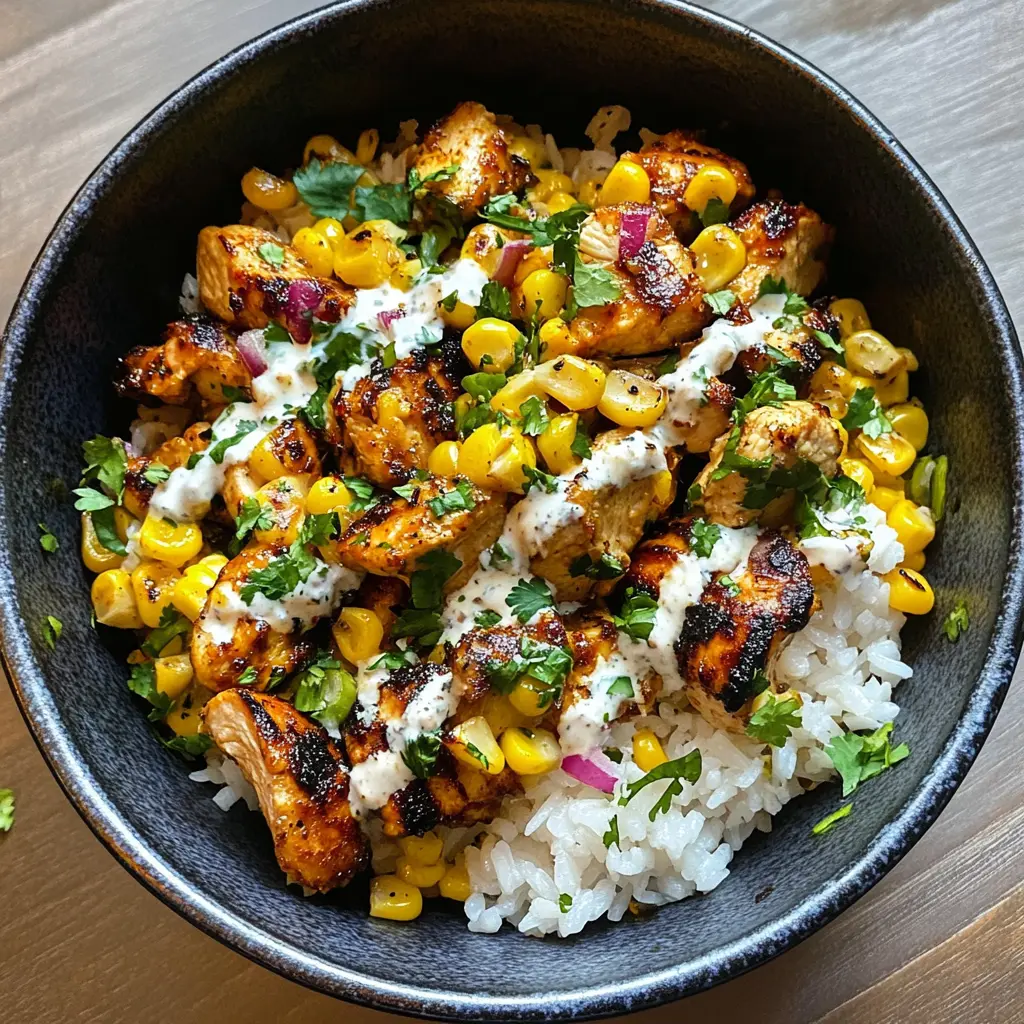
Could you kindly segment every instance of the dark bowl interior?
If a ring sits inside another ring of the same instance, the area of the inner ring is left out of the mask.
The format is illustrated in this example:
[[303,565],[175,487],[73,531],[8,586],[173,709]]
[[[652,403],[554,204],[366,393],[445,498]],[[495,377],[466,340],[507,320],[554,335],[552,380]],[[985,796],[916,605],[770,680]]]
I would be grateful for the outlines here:
[[[835,915],[887,871],[937,815],[973,759],[1002,699],[1019,646],[1020,361],[1013,328],[986,269],[940,195],[882,127],[824,76],[749,31],[684,5],[540,0],[393,0],[346,4],[318,12],[237,51],[176,94],[117,148],[70,206],[34,269],[7,332],[0,397],[0,562],[5,650],[23,710],[63,785],[96,832],[147,885],[201,927],[275,970],[336,995],[386,1008],[438,1016],[510,1019],[622,1012],[693,992],[767,959]],[[900,692],[899,732],[914,751],[909,761],[864,787],[853,816],[826,839],[812,837],[809,826],[838,804],[837,787],[827,786],[786,807],[771,836],[751,840],[715,893],[665,909],[650,920],[593,929],[568,942],[470,935],[457,907],[434,907],[412,928],[366,918],[363,891],[310,901],[285,888],[262,820],[238,808],[223,816],[177,758],[159,747],[124,684],[125,664],[89,624],[88,578],[76,559],[77,516],[60,482],[75,486],[82,438],[123,429],[130,411],[114,399],[109,383],[114,359],[131,345],[153,340],[174,313],[182,275],[193,268],[197,229],[237,217],[240,175],[250,166],[291,167],[309,135],[326,130],[349,142],[367,125],[392,134],[403,117],[427,122],[466,96],[549,127],[564,145],[582,141],[582,129],[599,104],[628,104],[639,127],[699,126],[749,164],[759,188],[776,187],[816,208],[839,229],[831,289],[863,297],[879,329],[921,355],[915,386],[932,415],[932,451],[949,453],[953,470],[953,508],[927,563],[938,597],[937,613],[907,627],[904,641],[916,675]],[[956,647],[942,639],[941,621],[957,596],[969,600],[972,628]],[[40,624],[47,613],[60,617],[66,630],[55,654],[41,641]],[[56,558],[41,553],[36,523],[54,528],[64,546]]]

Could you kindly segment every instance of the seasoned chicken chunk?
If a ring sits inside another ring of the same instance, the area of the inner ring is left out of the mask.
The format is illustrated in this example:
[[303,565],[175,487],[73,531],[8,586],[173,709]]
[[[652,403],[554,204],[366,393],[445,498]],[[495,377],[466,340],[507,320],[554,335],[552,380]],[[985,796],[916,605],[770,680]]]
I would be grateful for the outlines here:
[[779,199],[754,204],[731,224],[746,248],[746,267],[727,286],[743,303],[752,304],[758,297],[762,281],[769,276],[776,280],[784,280],[791,291],[804,296],[810,295],[824,278],[828,253],[834,236],[834,229],[822,221],[818,214],[801,204],[792,205]]
[[796,331],[773,330],[767,334],[762,342],[741,352],[738,358],[739,364],[750,377],[776,366],[780,360],[769,349],[773,349],[790,361],[785,367],[786,378],[794,383],[800,383],[810,378],[823,361],[822,347],[814,335],[813,330],[817,329],[828,333],[831,324],[828,318],[812,310],[807,316],[807,325],[801,324]]
[[427,131],[412,166],[422,180],[453,166],[458,167],[450,176],[427,182],[426,189],[457,206],[467,219],[480,210],[488,200],[498,195],[520,191],[530,178],[530,167],[526,160],[509,152],[507,140],[494,115],[479,103],[466,101],[458,104],[452,112]]
[[125,479],[124,506],[136,518],[143,519],[157,485],[146,477],[146,472],[152,465],[160,465],[171,471],[185,465],[191,455],[204,450],[209,444],[211,425],[205,422],[198,422],[188,427],[180,437],[170,438],[147,455],[130,457],[127,463]]
[[349,806],[349,774],[343,756],[325,730],[277,697],[233,689],[214,696],[202,710],[203,727],[219,750],[235,761],[257,794],[261,810],[271,830],[277,861],[290,881],[320,893],[346,885],[369,861],[369,849]]
[[[704,301],[704,287],[694,271],[694,256],[676,237],[667,221],[652,207],[629,203],[599,208],[587,217],[581,228],[579,250],[583,262],[606,269],[619,290],[619,298],[604,305],[582,307],[569,328],[578,356],[636,356],[667,349],[678,341],[698,333],[711,319],[711,310]],[[619,239],[624,216],[629,224],[642,223],[646,215],[645,236],[633,251],[624,252]]]
[[196,390],[207,402],[223,404],[226,400],[223,390],[225,386],[246,390],[252,377],[235,347],[235,334],[228,328],[205,315],[192,315],[167,325],[160,345],[135,347],[119,359],[113,385],[120,397],[176,405],[188,404]]
[[743,163],[714,148],[701,143],[691,132],[674,130],[646,144],[636,153],[625,152],[620,158],[641,165],[646,171],[651,184],[651,201],[668,221],[684,241],[689,241],[700,231],[701,223],[698,216],[703,210],[692,211],[684,200],[686,189],[697,173],[706,166],[722,167],[731,172],[737,183],[737,193],[730,206],[733,213],[742,210],[754,197],[754,186],[747,168]]
[[288,329],[296,341],[307,342],[311,337],[310,318],[332,323],[338,321],[352,304],[353,292],[335,279],[316,277],[305,260],[272,233],[253,226],[232,225],[224,227],[206,227],[199,234],[197,254],[197,275],[201,302],[211,312],[225,322],[248,328],[263,328],[272,320]]
[[[789,401],[777,406],[763,406],[749,413],[740,427],[719,439],[712,448],[710,461],[696,480],[702,490],[701,504],[709,520],[731,527],[743,526],[759,518],[770,500],[784,499],[795,485],[788,471],[799,472],[803,464],[811,463],[830,479],[837,474],[842,441],[838,425],[823,405],[802,401]],[[743,471],[735,470],[715,479],[726,454],[734,454],[748,460]],[[757,492],[749,491],[752,483],[758,485]]]
[[360,380],[351,392],[342,391],[339,383],[329,400],[333,419],[328,425],[329,438],[343,449],[342,458],[355,473],[382,487],[393,487],[406,483],[417,469],[424,470],[431,452],[440,441],[456,439],[456,429],[452,403],[461,391],[459,383],[469,368],[457,343],[445,341],[438,356],[420,349],[386,369],[379,359],[373,362],[370,375]]

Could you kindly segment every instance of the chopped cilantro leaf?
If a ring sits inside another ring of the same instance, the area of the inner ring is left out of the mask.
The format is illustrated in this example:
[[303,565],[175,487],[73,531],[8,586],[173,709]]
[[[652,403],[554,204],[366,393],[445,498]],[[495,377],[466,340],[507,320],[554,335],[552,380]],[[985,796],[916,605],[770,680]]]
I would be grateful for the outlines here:
[[844,357],[842,362],[845,362],[845,351],[841,343],[834,339],[830,333],[814,328],[813,333],[817,341],[824,347]]
[[294,702],[296,709],[307,713],[327,728],[336,729],[348,716],[357,696],[357,685],[354,679],[329,652],[321,651],[314,660],[296,677],[298,681]]
[[577,419],[575,436],[570,446],[571,452],[582,459],[588,459],[592,457],[592,449],[590,443],[590,438],[586,426],[582,420]]
[[143,473],[144,478],[150,483],[157,485],[168,479],[171,473],[170,469],[166,466],[158,462],[153,462],[147,466]]
[[801,706],[798,698],[792,696],[780,699],[766,692],[767,700],[750,718],[746,727],[746,734],[755,740],[777,747],[782,747],[790,735],[792,729],[801,725]]
[[793,401],[796,397],[796,389],[792,384],[785,380],[779,368],[772,368],[758,373],[752,380],[747,394],[737,400],[732,415],[733,423],[742,424],[748,414],[757,408],[768,405],[777,407],[786,401]]
[[369,666],[369,670],[376,670],[382,668],[391,671],[406,667],[415,663],[415,657],[412,652],[388,651]]
[[159,737],[160,741],[165,748],[180,755],[187,760],[195,760],[206,752],[212,745],[212,739],[206,734],[196,734],[181,736],[177,735],[169,739]]
[[610,695],[631,697],[634,696],[634,689],[632,681],[629,676],[622,676],[616,677],[606,692]]
[[944,621],[943,626],[944,632],[949,642],[954,643],[958,642],[959,638],[969,627],[969,614],[965,600],[959,599]]
[[894,725],[890,722],[869,734],[848,732],[833,739],[826,751],[843,780],[843,797],[848,796],[863,782],[875,776],[909,756],[909,747],[903,742],[893,749],[889,738]]
[[621,295],[621,288],[611,273],[606,269],[595,264],[584,263],[576,252],[573,275],[573,296],[575,305],[580,308],[602,306],[618,300]]
[[489,628],[498,625],[501,620],[501,615],[493,610],[487,610],[479,612],[475,615],[474,620],[475,625],[479,628]]
[[42,634],[44,640],[51,650],[55,649],[56,643],[59,639],[63,631],[63,623],[53,615],[47,615],[44,620],[42,628]]
[[539,436],[547,430],[550,422],[545,405],[538,396],[532,396],[520,405],[519,410],[522,420],[521,428],[523,433],[529,436]]
[[39,540],[40,546],[45,552],[54,553],[58,550],[59,544],[57,537],[53,534],[45,524],[39,522],[38,527],[41,532]]
[[758,293],[758,299],[769,294],[789,294],[789,289],[784,278],[777,280],[767,274],[760,283]]
[[740,595],[741,589],[729,574],[722,574],[717,581],[718,585],[722,587],[731,598]]
[[625,795],[619,799],[620,804],[626,805],[645,787],[655,782],[667,779],[671,782],[649,813],[649,820],[653,822],[659,813],[667,813],[675,796],[681,795],[683,788],[682,782],[695,783],[700,777],[702,770],[702,757],[699,749],[694,749],[682,757],[662,763],[649,771],[640,779],[627,785]]
[[828,833],[840,821],[851,814],[853,807],[853,803],[843,805],[816,823],[812,828],[812,834],[817,835],[822,835]]
[[142,652],[153,658],[157,657],[173,638],[188,632],[191,627],[191,622],[171,605],[167,605],[162,611],[158,626],[151,631],[141,646]]
[[661,361],[655,368],[654,372],[656,377],[660,377],[673,372],[676,368],[680,360],[680,355],[678,351],[674,351],[665,355]]
[[[254,666],[247,666],[237,680],[237,685],[243,687],[251,686],[257,682],[258,678],[258,673]],[[303,707],[298,710],[305,710]]]
[[585,554],[573,559],[569,566],[570,576],[575,577],[585,576],[590,579],[599,580],[613,579],[623,574],[625,568],[621,561],[607,552],[603,552],[597,561]]
[[461,383],[464,390],[479,402],[487,402],[508,382],[504,373],[477,372],[463,378]]
[[385,183],[372,186],[356,186],[353,191],[353,215],[361,221],[387,220],[400,225],[407,225],[412,215],[412,201],[409,192],[403,183]]
[[450,313],[454,311],[459,301],[458,290],[454,290],[440,300],[440,304],[446,312]]
[[701,517],[692,521],[690,525],[690,540],[693,551],[698,557],[705,558],[710,557],[715,545],[722,536],[721,526],[713,523],[709,523]]
[[71,492],[79,497],[74,506],[76,510],[86,512],[95,512],[114,506],[114,500],[93,487],[79,487]]
[[353,500],[348,505],[349,510],[355,512],[362,512],[378,504],[381,499],[380,495],[376,494],[372,484],[361,478],[346,475],[343,479],[346,486],[353,496]]
[[168,696],[157,689],[155,675],[155,666],[153,662],[148,661],[133,666],[128,682],[128,686],[131,691],[146,700],[153,707],[148,716],[150,721],[157,721],[163,719],[171,709],[173,702]]
[[335,161],[322,162],[314,157],[306,165],[295,172],[293,180],[300,197],[316,217],[331,217],[341,221],[352,213],[352,192],[358,180],[366,172],[359,164],[348,164]]
[[308,549],[309,545],[323,544],[338,534],[340,525],[337,513],[327,513],[318,515],[309,515],[302,521],[298,536],[286,552],[272,559],[265,567],[250,571],[239,591],[241,598],[247,606],[251,604],[257,593],[261,593],[270,600],[278,600],[290,593],[307,580],[318,565],[323,565]]
[[437,771],[437,762],[441,747],[440,730],[431,732],[424,732],[407,743],[401,755],[405,764],[416,778],[426,779]]
[[511,320],[511,297],[508,289],[498,281],[488,281],[482,288],[480,301],[476,308],[476,319],[491,317],[507,321]]
[[270,507],[263,504],[257,497],[246,497],[241,504],[239,516],[235,518],[236,531],[235,536],[238,541],[243,541],[254,530],[268,530],[273,524],[272,511]]
[[736,294],[728,288],[704,295],[704,300],[716,315],[723,316],[732,308],[736,301]]
[[530,580],[520,579],[507,596],[505,602],[512,610],[521,623],[525,624],[534,618],[536,614],[545,609],[554,607],[555,602],[547,582],[537,576]]
[[571,895],[567,893],[563,893],[559,895],[558,902],[560,913],[567,913],[572,906],[573,902],[573,899]]
[[702,223],[706,227],[724,223],[728,220],[729,214],[729,205],[717,197],[712,197],[708,202],[700,215]]
[[496,541],[490,549],[490,559],[492,565],[498,565],[507,563],[511,561],[511,556],[499,541]]
[[787,290],[786,297],[783,307],[783,315],[801,316],[808,311],[810,307],[806,300],[797,293]]
[[451,512],[472,510],[477,504],[474,498],[472,484],[467,480],[460,480],[455,488],[427,501],[427,505],[434,517],[438,519]]
[[849,402],[847,413],[841,420],[843,427],[850,431],[861,428],[868,437],[875,438],[893,431],[893,427],[875,396],[874,388],[858,388]]
[[617,814],[611,818],[608,829],[603,835],[602,840],[605,847],[610,848],[613,844],[621,848],[618,819]]
[[13,825],[15,820],[15,798],[13,790],[3,787],[0,791],[0,831],[5,832],[9,832]]
[[238,443],[258,426],[257,421],[243,420],[237,424],[238,429],[234,435],[218,441],[204,452],[217,465],[221,465],[228,449]]
[[534,486],[548,493],[554,493],[558,488],[557,477],[529,465],[523,465],[522,469],[525,479],[523,486],[524,493],[528,493]]
[[83,480],[96,479],[120,502],[123,496],[124,480],[127,464],[127,457],[123,443],[118,439],[98,435],[82,444],[86,468],[83,474]]
[[653,598],[630,587],[626,592],[619,616],[613,616],[616,627],[636,641],[647,640],[653,629],[659,604]]
[[273,268],[278,269],[282,267],[284,260],[285,252],[282,246],[273,242],[266,242],[258,247],[257,251],[261,259]]
[[492,689],[507,695],[513,690],[519,679],[528,674],[531,678],[545,684],[545,689],[538,695],[542,706],[547,706],[559,697],[565,680],[572,668],[573,662],[571,649],[523,637],[520,641],[520,653],[506,661],[490,660],[483,667]]

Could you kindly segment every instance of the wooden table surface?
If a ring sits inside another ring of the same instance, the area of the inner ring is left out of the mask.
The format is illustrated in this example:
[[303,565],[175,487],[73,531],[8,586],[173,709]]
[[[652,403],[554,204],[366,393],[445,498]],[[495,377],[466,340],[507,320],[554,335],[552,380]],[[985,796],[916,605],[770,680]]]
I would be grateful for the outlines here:
[[[688,1018],[718,1021],[750,1019],[753,1006],[759,1023],[816,1021],[1024,1022],[1024,783],[1016,729],[1024,720],[1024,685],[1016,684],[978,761],[938,823],[886,879],[835,922],[773,962],[709,993],[633,1018],[646,1024]],[[335,1019],[383,1024],[387,1015],[339,1004],[260,969],[192,928],[130,878],[101,847],[62,796],[30,738],[7,689],[0,686],[0,783],[17,791],[17,824],[0,843],[0,1019],[11,1024],[66,1022],[314,1024]],[[1024,90],[1024,19],[1016,0],[717,0],[708,6],[757,28],[799,52],[850,88],[908,147],[947,195],[988,261],[1018,323],[1024,310],[1024,207],[1017,205],[1024,139],[1019,103]],[[317,3],[287,0],[0,0],[0,322],[5,316],[48,229],[87,173],[136,120],[187,78],[233,46]]]

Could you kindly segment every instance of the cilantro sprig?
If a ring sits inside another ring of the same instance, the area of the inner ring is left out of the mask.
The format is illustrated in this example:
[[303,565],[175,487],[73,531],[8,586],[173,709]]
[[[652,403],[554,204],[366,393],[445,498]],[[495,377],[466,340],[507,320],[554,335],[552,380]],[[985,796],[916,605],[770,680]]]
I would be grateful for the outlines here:
[[640,779],[627,785],[625,793],[619,800],[620,805],[626,805],[642,790],[653,783],[664,780],[671,780],[662,795],[649,812],[649,820],[653,822],[659,813],[667,813],[671,806],[672,799],[682,794],[684,781],[692,784],[697,782],[702,772],[702,756],[698,747],[681,757],[662,763],[649,771]]

